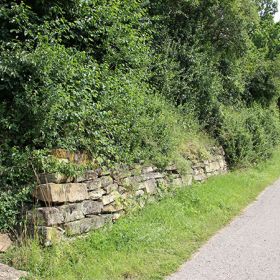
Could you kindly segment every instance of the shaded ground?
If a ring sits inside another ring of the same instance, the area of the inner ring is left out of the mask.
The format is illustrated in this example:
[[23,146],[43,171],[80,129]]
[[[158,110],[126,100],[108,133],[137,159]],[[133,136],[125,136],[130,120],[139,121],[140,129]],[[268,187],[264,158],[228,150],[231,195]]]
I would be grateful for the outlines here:
[[279,180],[264,191],[260,196],[257,201],[247,208],[242,215],[237,218],[228,226],[218,233],[194,255],[192,259],[183,265],[180,270],[168,278],[168,280],[280,280],[280,180]]

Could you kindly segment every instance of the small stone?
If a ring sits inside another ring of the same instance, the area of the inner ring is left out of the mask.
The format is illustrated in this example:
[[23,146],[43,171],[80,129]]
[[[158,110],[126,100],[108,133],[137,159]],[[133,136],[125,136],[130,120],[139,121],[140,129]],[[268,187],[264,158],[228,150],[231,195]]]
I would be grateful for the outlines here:
[[140,197],[144,196],[145,192],[143,190],[140,190],[136,191],[135,195],[136,197]]
[[98,200],[105,194],[107,193],[103,190],[101,189],[99,190],[94,191],[87,193],[89,194],[89,198],[93,200]]
[[96,178],[98,179],[94,179],[93,181],[86,182],[87,187],[88,191],[91,191],[95,190],[100,189],[102,185],[101,178]]
[[177,171],[177,167],[175,165],[172,165],[168,166],[164,169],[167,171],[172,172]]
[[89,215],[102,213],[101,212],[103,206],[101,202],[89,200],[87,201],[82,202],[82,211],[84,215]]
[[100,178],[101,180],[101,187],[104,188],[111,184],[113,184],[113,180],[112,177],[108,176],[105,176]]
[[55,203],[76,202],[85,200],[89,198],[88,195],[87,188],[86,184],[82,183],[75,183],[57,184],[52,183],[48,184],[40,185],[34,190],[33,196],[39,200],[50,203]]
[[142,190],[145,189],[148,194],[155,194],[157,191],[157,184],[155,179],[151,179],[149,180],[148,180],[140,184],[139,187],[140,191],[142,188]]
[[6,234],[1,234],[0,232],[0,251],[1,253],[5,252],[11,247],[12,243],[12,242],[8,235]]

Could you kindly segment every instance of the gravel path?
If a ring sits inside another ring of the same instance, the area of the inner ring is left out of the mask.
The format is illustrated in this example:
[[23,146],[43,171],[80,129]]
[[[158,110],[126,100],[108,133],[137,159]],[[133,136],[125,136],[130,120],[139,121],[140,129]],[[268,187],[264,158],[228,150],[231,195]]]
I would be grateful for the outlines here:
[[184,264],[179,271],[167,278],[169,280],[280,280],[280,180],[268,188],[259,196],[258,200],[245,209],[242,215],[238,217],[229,225],[218,233],[212,238],[194,255],[192,259]]
[[15,270],[15,269],[8,266],[0,263],[0,280],[17,280],[21,278],[19,277],[22,277],[27,274],[26,273],[22,271]]

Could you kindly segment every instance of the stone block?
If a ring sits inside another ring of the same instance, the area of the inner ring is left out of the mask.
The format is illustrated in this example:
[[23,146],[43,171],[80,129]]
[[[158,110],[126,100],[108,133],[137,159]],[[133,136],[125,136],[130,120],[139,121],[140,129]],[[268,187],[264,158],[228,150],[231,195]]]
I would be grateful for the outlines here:
[[153,166],[145,166],[147,167],[143,167],[142,170],[142,174],[144,174],[152,172],[157,171],[157,167]]
[[38,235],[40,240],[43,245],[48,246],[50,246],[59,242],[63,238],[63,234],[64,232],[61,228],[53,227],[51,227],[39,226],[35,228],[35,231]]
[[101,199],[104,194],[106,194],[106,192],[102,189],[97,189],[99,190],[90,191],[88,194],[90,199],[94,200],[98,200]]
[[158,179],[165,178],[165,175],[159,172],[153,172],[149,173],[143,174],[142,179],[143,177],[143,181],[145,181],[153,179]]
[[57,208],[53,207],[40,207],[42,208],[37,208],[33,210],[28,212],[28,219],[31,224],[43,226],[51,226],[60,224],[64,223],[64,219],[63,212]]
[[46,202],[51,203],[57,203],[76,202],[85,200],[89,198],[86,184],[82,183],[77,183],[57,184],[52,183],[48,184],[40,185],[34,190],[33,195],[36,199]]
[[131,177],[125,178],[119,182],[121,186],[125,187],[127,189],[137,190],[138,188],[139,183],[143,181],[143,180],[142,176],[135,176]]
[[12,242],[8,235],[6,234],[1,234],[0,232],[0,251],[1,253],[5,252],[11,247],[12,243]]
[[67,183],[72,182],[74,178],[73,177],[69,177],[63,174],[59,173],[41,173],[43,174],[39,174],[39,179],[41,184],[56,183],[56,184]]
[[84,215],[88,215],[97,214],[101,213],[102,207],[103,209],[103,204],[100,202],[98,201],[88,200],[81,203],[82,212]]
[[142,190],[138,190],[137,192],[136,190],[135,196],[137,197],[141,197],[145,195],[145,192]]
[[102,201],[104,206],[109,204],[113,202],[117,199],[121,197],[121,196],[118,192],[114,192],[108,195],[104,195],[102,198]]
[[122,204],[118,203],[113,203],[108,205],[107,205],[103,207],[102,212],[103,213],[113,213],[118,212],[124,209],[124,206]]
[[195,181],[201,182],[207,179],[206,173],[205,175],[204,173],[202,174],[194,175],[193,178],[194,182]]
[[101,188],[102,184],[101,178],[97,178],[92,181],[86,182],[86,184],[88,191],[91,191],[96,190]]
[[110,176],[105,176],[100,178],[101,182],[101,187],[104,188],[111,184],[113,184],[113,178]]
[[157,191],[157,184],[155,179],[151,179],[146,181],[145,181],[140,184],[139,186],[139,190],[144,190],[149,194],[155,194]]
[[82,210],[82,203],[75,203],[77,204],[72,204],[64,205],[57,208],[61,211],[61,212],[64,218],[64,222],[69,222],[82,219],[84,218],[84,214]]
[[91,215],[90,217],[77,221],[72,222],[64,224],[64,227],[66,235],[69,236],[77,235],[89,232],[89,231],[100,228],[100,227],[104,226],[105,222],[105,218],[101,216],[95,215]]
[[117,191],[118,189],[118,184],[114,183],[115,184],[111,184],[105,187],[104,188],[104,189],[106,192],[108,194],[114,191]]
[[172,172],[176,172],[177,171],[177,167],[174,165],[170,165],[166,167],[165,166],[165,171]]

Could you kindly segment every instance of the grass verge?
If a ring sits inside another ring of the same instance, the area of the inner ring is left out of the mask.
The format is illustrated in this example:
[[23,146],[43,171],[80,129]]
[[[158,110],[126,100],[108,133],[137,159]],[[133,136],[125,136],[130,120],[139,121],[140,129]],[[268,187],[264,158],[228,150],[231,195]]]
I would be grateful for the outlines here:
[[57,245],[51,248],[42,248],[34,241],[29,241],[21,247],[16,248],[5,255],[5,261],[21,269],[30,271],[32,279],[72,280],[81,279],[85,280],[102,279],[161,279],[172,272],[218,230],[225,225],[256,197],[264,188],[280,176],[280,149],[278,149],[270,160],[247,170],[235,171],[229,174],[213,178],[203,184],[197,184],[191,187],[178,190],[158,202],[149,205],[144,209],[119,221],[115,225],[106,227],[83,238]]

